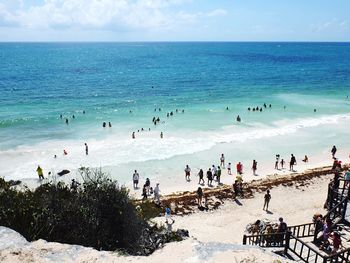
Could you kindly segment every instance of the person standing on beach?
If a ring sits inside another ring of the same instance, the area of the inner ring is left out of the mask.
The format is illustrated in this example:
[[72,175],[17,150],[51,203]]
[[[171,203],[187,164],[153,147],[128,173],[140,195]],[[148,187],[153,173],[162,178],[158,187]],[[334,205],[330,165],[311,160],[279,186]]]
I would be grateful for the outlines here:
[[202,169],[200,169],[199,173],[198,171],[199,180],[198,184],[201,184],[202,181],[203,186],[205,182],[204,181],[203,176],[204,178],[204,173]]
[[[171,218],[168,220],[167,218],[165,222],[167,231],[169,233],[173,232],[172,231],[172,226],[175,222],[175,220]],[[171,219],[172,222],[171,223],[169,222]]]
[[213,176],[210,167],[207,172],[208,186],[212,186],[212,184]]
[[217,180],[218,184],[220,184],[221,170],[220,166],[218,166],[217,169],[216,173],[217,175]]
[[137,189],[138,188],[139,178],[139,172],[138,174],[137,170],[135,170],[133,176],[133,185],[134,189]]
[[239,184],[238,180],[234,180],[236,181],[234,182],[233,187],[234,199],[238,199],[237,198],[239,194]]
[[160,133],[160,137],[162,140],[163,136],[163,132]]
[[145,185],[146,189],[147,196],[150,192],[150,187],[151,189],[150,184],[151,186],[150,179],[148,178],[146,178],[146,179]]
[[253,160],[252,169],[253,171],[253,175],[256,175],[257,165],[257,164],[256,160]]
[[236,166],[237,174],[240,174],[240,176],[243,172],[243,166],[240,161],[239,164],[238,162]]
[[171,217],[171,209],[168,207],[166,207],[165,212],[165,217],[166,219],[170,219]]
[[281,165],[281,169],[284,169],[284,166],[285,162],[283,158],[282,158],[280,163]]
[[186,168],[184,169],[185,173],[185,177],[186,181],[190,181],[190,174],[191,170],[189,166],[190,165],[186,165]]
[[214,180],[217,176],[217,170],[215,166],[216,165],[212,165],[212,169],[211,169],[213,177]]
[[146,183],[143,187],[142,192],[142,198],[143,196],[142,200],[147,200],[147,190]]
[[88,154],[88,146],[86,142],[85,144],[85,152],[87,156]]
[[294,171],[294,165],[298,164],[296,163],[296,159],[294,155],[292,154],[291,153],[290,167],[290,171]]
[[278,162],[279,164],[280,155],[278,154],[276,154],[275,168],[276,169],[278,170]]
[[269,203],[271,199],[270,190],[267,190],[267,192],[264,197],[264,204],[263,209],[264,211],[266,206],[266,211],[268,211],[268,209]]
[[156,204],[160,204],[160,192],[159,183],[157,183],[155,188],[154,189],[154,200]]
[[202,207],[202,201],[203,195],[203,191],[201,187],[198,187],[197,192],[197,197],[198,207]]
[[225,158],[223,153],[222,152],[220,159],[220,165],[224,170],[225,166]]
[[332,156],[334,158],[337,151],[337,149],[335,145],[334,145],[331,150]]
[[231,163],[228,163],[227,169],[228,173],[228,175],[232,175],[231,168]]
[[38,165],[37,170],[36,170],[39,177],[39,181],[40,180],[44,179],[42,167],[41,169],[40,165]]

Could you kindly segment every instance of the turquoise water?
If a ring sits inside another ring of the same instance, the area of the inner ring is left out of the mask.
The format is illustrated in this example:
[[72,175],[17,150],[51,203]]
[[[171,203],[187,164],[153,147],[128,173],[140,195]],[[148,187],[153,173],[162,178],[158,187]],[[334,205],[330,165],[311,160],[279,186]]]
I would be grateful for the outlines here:
[[[350,102],[346,97],[350,90],[350,43],[50,43],[10,43],[0,45],[0,158],[0,166],[5,176],[25,177],[36,176],[32,171],[38,163],[45,165],[47,170],[53,167],[57,169],[65,167],[76,168],[82,165],[125,167],[125,173],[134,161],[142,170],[142,163],[153,172],[152,167],[159,166],[158,160],[170,161],[169,166],[173,165],[172,158],[189,159],[188,155],[209,151],[222,144],[245,143],[251,139],[263,140],[275,136],[284,136],[324,125],[328,129],[347,119],[350,112]],[[63,149],[69,150],[69,157],[58,164],[51,159],[54,154],[61,155]],[[263,112],[248,112],[247,107],[262,107],[263,103],[272,104],[272,108],[263,108]],[[89,142],[91,155],[84,160],[83,142]],[[111,121],[113,128],[102,128],[102,121]],[[161,124],[154,126],[151,118],[160,116]],[[242,151],[234,157],[249,156],[248,152]],[[243,123],[236,123],[235,119],[239,113]],[[174,111],[174,116],[167,118],[165,113]],[[185,113],[175,113],[175,109],[185,109]],[[159,135],[162,130],[165,136],[164,140],[160,140]],[[136,140],[131,139],[132,131],[136,132]],[[64,118],[69,118],[69,126],[64,123]],[[8,168],[8,162],[13,163],[13,169]],[[142,127],[148,131],[137,133]],[[161,108],[161,112],[154,112],[155,108]],[[310,140],[308,133],[303,139]]]

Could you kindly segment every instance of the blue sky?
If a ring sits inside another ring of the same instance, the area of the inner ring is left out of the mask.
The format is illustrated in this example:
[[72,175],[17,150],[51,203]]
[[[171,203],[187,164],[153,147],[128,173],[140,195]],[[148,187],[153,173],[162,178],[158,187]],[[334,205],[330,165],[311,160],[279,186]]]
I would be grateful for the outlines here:
[[209,0],[65,0],[0,0],[0,41],[350,41],[350,0],[345,0]]

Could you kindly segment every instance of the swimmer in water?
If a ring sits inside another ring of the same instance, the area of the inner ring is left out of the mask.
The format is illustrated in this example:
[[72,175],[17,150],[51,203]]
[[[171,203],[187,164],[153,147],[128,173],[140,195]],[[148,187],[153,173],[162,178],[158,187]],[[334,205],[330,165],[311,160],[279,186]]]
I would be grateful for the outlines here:
[[68,117],[67,119],[66,117],[65,122],[68,126],[69,122]]
[[107,123],[109,124],[109,127],[113,127],[112,126],[111,122]]
[[103,126],[105,129],[106,125],[106,122],[103,122]]
[[236,119],[237,122],[241,122],[241,117],[238,115]]

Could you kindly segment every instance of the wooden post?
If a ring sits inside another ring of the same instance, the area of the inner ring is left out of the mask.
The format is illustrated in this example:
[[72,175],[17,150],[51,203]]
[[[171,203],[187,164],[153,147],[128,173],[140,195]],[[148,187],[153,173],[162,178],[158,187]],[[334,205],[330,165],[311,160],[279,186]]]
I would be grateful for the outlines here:
[[290,239],[291,233],[290,231],[287,231],[285,237],[285,241],[284,252],[285,256],[288,252],[289,247],[290,243]]
[[245,234],[243,237],[243,245],[246,245],[247,236]]

